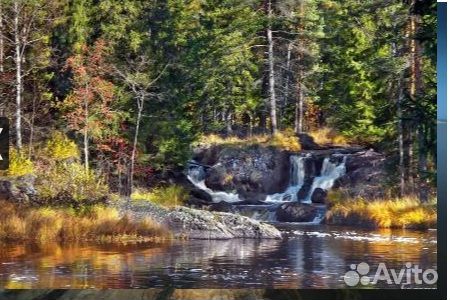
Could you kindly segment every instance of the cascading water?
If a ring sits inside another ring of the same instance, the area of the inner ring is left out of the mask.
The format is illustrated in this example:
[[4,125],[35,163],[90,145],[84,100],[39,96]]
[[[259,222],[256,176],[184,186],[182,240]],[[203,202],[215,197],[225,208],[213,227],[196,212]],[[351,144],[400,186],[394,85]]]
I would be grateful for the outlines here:
[[308,194],[307,198],[301,202],[307,203],[311,203],[311,199],[312,195],[316,188],[320,188],[327,191],[333,187],[335,180],[344,175],[345,175],[346,171],[345,162],[346,164],[346,156],[343,156],[341,163],[332,163],[330,157],[325,158],[323,162],[320,176],[314,178],[313,182]]
[[[288,188],[282,193],[267,195],[265,202],[269,205],[252,205],[240,206],[239,211],[253,218],[268,221],[276,221],[275,216],[275,209],[280,203],[287,202],[294,202],[298,201],[297,195],[304,184],[306,175],[305,162],[307,159],[311,159],[311,154],[305,155],[292,155],[290,158],[290,179]],[[336,179],[344,175],[346,171],[345,165],[347,156],[343,156],[341,162],[336,161],[339,155],[333,155],[330,157],[326,157],[323,161],[320,176],[315,177],[311,186],[308,190],[308,196],[300,202],[307,203],[312,203],[311,198],[316,188],[320,188],[324,190],[328,190],[332,188]],[[190,164],[188,170],[188,178],[196,187],[205,191],[211,195],[214,202],[226,201],[232,203],[241,201],[238,194],[219,191],[214,191],[207,187],[205,183],[205,171],[203,166],[195,164]],[[310,224],[320,224],[325,214],[325,205],[317,206],[317,215]]]
[[297,201],[297,194],[300,189],[304,184],[305,172],[305,164],[304,166],[305,159],[310,156],[302,156],[294,155],[290,157],[290,183],[287,189],[282,193],[278,193],[266,196],[265,202],[271,203],[276,202],[284,202],[288,201],[292,202]]
[[188,173],[187,178],[198,188],[205,191],[210,194],[214,202],[218,202],[225,201],[231,203],[241,201],[238,194],[234,193],[230,193],[219,191],[214,191],[207,187],[205,183],[205,174],[204,167],[199,165],[195,165],[191,164],[188,169]]

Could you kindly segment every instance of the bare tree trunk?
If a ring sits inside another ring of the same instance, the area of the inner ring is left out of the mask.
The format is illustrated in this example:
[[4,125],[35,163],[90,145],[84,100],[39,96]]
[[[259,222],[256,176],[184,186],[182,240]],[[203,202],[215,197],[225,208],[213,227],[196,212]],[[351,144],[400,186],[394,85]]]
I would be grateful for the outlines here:
[[400,196],[404,197],[405,193],[405,173],[404,150],[404,146],[403,123],[403,119],[402,121],[403,116],[402,107],[403,97],[402,76],[399,77],[398,84],[398,96],[396,105],[397,107],[397,116],[398,120],[397,124],[398,140],[399,162],[400,184]]
[[275,85],[274,62],[274,46],[272,34],[271,20],[272,16],[272,1],[268,0],[268,12],[269,24],[267,28],[268,51],[269,73],[269,84],[270,106],[270,110],[271,128],[272,134],[276,134],[278,130],[277,119],[277,105],[275,89]]
[[14,59],[16,67],[16,111],[15,115],[16,119],[15,121],[16,133],[16,145],[18,149],[22,148],[21,120],[21,113],[22,91],[23,87],[22,78],[22,59],[21,44],[19,22],[19,4],[17,0],[14,3],[14,19],[13,23],[14,29],[14,40],[15,52]]
[[303,132],[303,125],[304,107],[304,94],[302,89],[300,89],[299,94],[299,117],[297,133],[299,133]]
[[427,202],[428,198],[428,188],[426,180],[427,170],[427,153],[425,145],[425,131],[424,126],[426,125],[420,124],[418,131],[418,141],[419,145],[418,154],[418,160],[419,182],[419,198],[422,203]]
[[0,72],[4,72],[4,40],[3,33],[4,35],[3,16],[3,5],[1,0],[0,1]]
[[232,116],[231,109],[228,109],[227,113],[226,114],[226,125],[227,135],[232,135],[233,132],[232,127]]
[[[85,97],[84,102],[85,121],[84,136],[84,142],[83,140],[84,148],[84,161],[85,171],[87,175],[89,171],[89,148],[88,150],[89,144],[88,138],[89,130],[89,122],[88,117],[89,119],[89,112],[88,101]],[[86,90],[88,89],[86,86]]]
[[290,73],[291,57],[293,45],[293,42],[290,42],[288,46],[287,52],[286,63],[286,75],[284,88],[283,95],[283,109],[280,111],[282,112],[281,117],[283,120],[284,111],[285,111],[288,104],[289,87],[290,79]]
[[142,117],[142,113],[144,104],[145,96],[142,95],[137,97],[137,102],[138,112],[136,121],[136,125],[134,137],[132,150],[131,157],[131,162],[130,177],[129,186],[128,197],[129,195],[130,197],[133,192],[134,179],[135,165],[136,156],[139,133],[140,125]]
[[421,68],[420,45],[416,39],[414,34],[417,34],[417,25],[419,17],[418,15],[410,15],[410,31],[409,35],[410,39],[410,56],[411,68],[410,89],[410,93],[412,98],[414,99],[418,93],[422,92]]
[[254,120],[252,113],[249,113],[249,135],[250,137],[253,136],[253,118]]
[[32,107],[32,111],[30,123],[29,143],[28,156],[29,157],[31,158],[33,149],[34,135],[34,127],[36,112],[36,98],[38,94],[38,92],[36,89],[36,83],[34,83],[33,86],[33,90]]
[[407,140],[406,144],[407,146],[406,153],[407,151],[408,167],[407,177],[408,181],[408,189],[410,193],[414,193],[415,189],[414,170],[414,130],[415,130],[414,126],[410,120],[407,132]]
[[295,133],[299,133],[303,132],[303,125],[304,105],[304,92],[302,86],[302,81],[303,77],[302,70],[299,71],[297,88],[298,90],[298,97],[296,107],[296,112],[295,129]]

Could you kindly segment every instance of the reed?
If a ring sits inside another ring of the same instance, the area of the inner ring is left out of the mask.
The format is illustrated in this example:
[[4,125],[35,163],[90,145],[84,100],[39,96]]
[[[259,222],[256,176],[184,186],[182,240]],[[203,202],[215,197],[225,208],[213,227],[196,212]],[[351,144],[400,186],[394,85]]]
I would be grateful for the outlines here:
[[333,145],[346,146],[350,144],[351,142],[348,138],[340,134],[336,131],[330,128],[326,127],[322,127],[315,130],[313,130],[307,133],[314,139],[314,140],[317,144],[322,145]]
[[205,135],[202,137],[198,143],[198,146],[204,146],[221,145],[237,147],[245,147],[257,145],[264,146],[271,146],[279,149],[291,151],[301,151],[301,146],[299,140],[293,130],[288,129],[279,132],[273,135],[254,135],[246,137],[231,136],[225,137],[220,136],[215,134]]
[[127,215],[120,215],[116,208],[100,206],[94,206],[82,212],[75,212],[69,209],[48,207],[42,208],[30,208],[18,207],[11,203],[2,201],[0,204],[0,240],[20,240],[24,241],[29,240],[41,242],[56,241],[79,241],[102,240],[109,239],[113,240],[130,239],[142,239],[163,240],[172,238],[170,232],[156,222],[149,218],[145,218],[141,220],[135,220]]
[[437,219],[436,206],[436,201],[432,201],[428,203],[422,203],[414,196],[392,199],[377,199],[368,201],[363,199],[347,199],[336,196],[332,193],[329,195],[330,203],[330,208],[327,213],[326,218],[328,223],[344,225],[365,225],[370,227],[387,228],[407,228],[416,229],[435,228]]

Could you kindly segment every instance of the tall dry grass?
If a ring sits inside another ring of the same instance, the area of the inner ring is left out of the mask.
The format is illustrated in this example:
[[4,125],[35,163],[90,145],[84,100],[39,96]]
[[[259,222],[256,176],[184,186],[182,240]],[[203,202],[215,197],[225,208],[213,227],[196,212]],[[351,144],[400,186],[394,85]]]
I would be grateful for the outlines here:
[[188,191],[180,186],[174,185],[170,185],[166,187],[156,187],[149,191],[144,190],[140,189],[135,190],[131,196],[132,201],[148,201],[155,204],[165,207],[175,207],[183,205],[187,201],[189,197]]
[[329,223],[335,223],[343,225],[351,225],[353,224],[366,225],[370,227],[387,228],[409,228],[416,229],[435,228],[437,220],[436,204],[435,200],[429,203],[422,203],[415,197],[406,197],[394,199],[378,199],[369,201],[362,199],[346,199],[331,192],[328,197],[330,201],[330,208],[327,213],[326,218]]
[[307,133],[314,139],[314,140],[317,144],[322,145],[332,145],[347,146],[351,143],[350,139],[340,134],[335,130],[332,129],[328,127],[323,127],[315,130],[313,130]]
[[57,208],[30,208],[18,207],[11,203],[2,201],[0,204],[0,240],[20,240],[24,241],[29,240],[41,242],[54,241],[77,241],[100,240],[120,240],[135,239],[162,240],[171,238],[170,233],[160,225],[149,218],[145,218],[141,220],[133,220],[129,215],[121,216],[115,208],[99,206],[95,206],[81,213],[69,209]]
[[281,131],[273,135],[255,135],[247,137],[242,138],[235,136],[224,137],[214,134],[204,135],[198,143],[198,146],[202,146],[221,145],[237,147],[246,147],[256,145],[267,146],[271,146],[279,149],[291,151],[301,151],[301,146],[298,138],[293,130],[287,129],[288,130]]

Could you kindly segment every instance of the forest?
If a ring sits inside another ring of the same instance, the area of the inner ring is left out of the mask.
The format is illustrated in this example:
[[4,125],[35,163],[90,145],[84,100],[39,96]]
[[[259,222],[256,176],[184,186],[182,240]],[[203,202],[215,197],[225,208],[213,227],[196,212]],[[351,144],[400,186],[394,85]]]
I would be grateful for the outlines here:
[[389,156],[389,173],[384,184],[393,197],[418,196],[423,203],[434,197],[436,177],[436,4],[432,1],[408,0],[341,1],[323,0],[67,0],[2,0],[0,6],[0,111],[11,123],[10,168],[2,175],[15,178],[33,173],[43,205],[67,196],[77,201],[99,199],[110,193],[125,197],[140,189],[158,189],[172,171],[183,169],[192,156],[193,146],[219,140],[257,141],[265,140],[277,146],[277,141],[290,149],[292,137],[304,133],[326,143],[365,146]]

